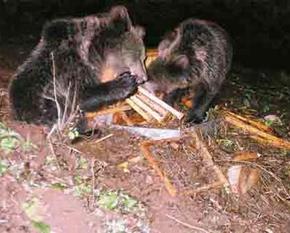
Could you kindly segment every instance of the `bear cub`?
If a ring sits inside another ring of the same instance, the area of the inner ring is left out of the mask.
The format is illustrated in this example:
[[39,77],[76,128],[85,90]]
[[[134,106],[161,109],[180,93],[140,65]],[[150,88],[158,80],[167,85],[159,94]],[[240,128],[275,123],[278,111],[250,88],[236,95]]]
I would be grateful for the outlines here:
[[107,13],[79,18],[56,19],[45,24],[42,31],[41,40],[28,58],[17,70],[10,84],[9,92],[11,107],[15,119],[36,124],[44,124],[51,127],[58,119],[67,120],[79,105],[81,112],[95,111],[100,107],[111,104],[124,99],[135,93],[138,85],[144,82],[147,78],[144,66],[145,52],[143,41],[144,31],[141,27],[133,26],[126,8],[122,6],[115,6]]
[[149,81],[143,85],[153,92],[160,92],[165,93],[164,100],[171,105],[181,100],[182,96],[187,93],[194,95],[192,99],[192,106],[187,114],[185,122],[190,123],[200,123],[204,118],[205,114],[209,107],[213,99],[219,91],[228,71],[230,70],[232,57],[232,47],[227,33],[218,25],[212,22],[195,19],[187,19],[179,24],[172,32],[167,33],[158,46],[158,58],[151,62],[148,68],[148,73]]

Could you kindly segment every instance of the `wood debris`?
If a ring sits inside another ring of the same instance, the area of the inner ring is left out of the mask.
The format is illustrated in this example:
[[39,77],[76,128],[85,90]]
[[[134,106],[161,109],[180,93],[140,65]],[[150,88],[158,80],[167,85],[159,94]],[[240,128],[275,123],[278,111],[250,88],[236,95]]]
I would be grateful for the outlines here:
[[158,120],[156,121],[161,122],[170,114],[171,114],[180,120],[184,117],[184,114],[178,111],[157,97],[145,89],[141,87],[138,87],[138,93],[133,96],[127,99],[126,102],[145,119],[150,122],[153,119]]
[[[255,185],[256,185],[259,180],[260,176],[260,171],[258,168],[254,168],[244,165],[234,165],[229,168],[227,173],[230,186],[233,193],[238,194],[244,194],[249,190]],[[257,153],[251,152],[236,152],[234,156],[233,161],[256,161],[259,156]]]
[[256,122],[240,116],[231,112],[225,111],[223,111],[223,116],[225,121],[236,127],[248,132],[250,137],[264,144],[278,148],[290,150],[290,142],[286,140],[277,137],[269,133],[271,130],[265,125],[259,122]]
[[212,157],[207,148],[200,137],[196,132],[192,132],[192,138],[194,142],[192,146],[196,149],[198,154],[203,158],[203,162],[205,162],[205,166],[209,167],[213,170],[214,174],[212,174],[216,181],[209,184],[206,184],[200,187],[196,188],[188,188],[184,190],[178,190],[178,188],[173,185],[173,183],[168,176],[165,171],[161,168],[158,160],[154,158],[154,156],[151,151],[152,146],[160,145],[167,142],[177,142],[181,140],[181,137],[168,139],[164,140],[151,140],[143,142],[140,147],[143,154],[152,168],[157,172],[161,179],[164,183],[165,187],[170,195],[174,197],[178,195],[192,195],[204,191],[214,188],[216,188],[229,184],[226,178],[223,174],[219,167],[214,163]]

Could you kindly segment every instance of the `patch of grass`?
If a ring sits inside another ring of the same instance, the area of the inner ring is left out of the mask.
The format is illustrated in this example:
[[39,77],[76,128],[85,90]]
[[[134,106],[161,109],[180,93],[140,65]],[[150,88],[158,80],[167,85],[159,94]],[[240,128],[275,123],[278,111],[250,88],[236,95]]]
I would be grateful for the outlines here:
[[19,135],[19,134],[7,127],[2,123],[0,121],[0,150],[4,151],[5,154],[11,153],[12,152],[18,148],[20,148],[24,151],[30,151],[34,148],[36,148],[36,146],[32,143],[30,141],[26,140]]
[[105,209],[112,210],[116,209],[119,203],[119,196],[117,192],[116,191],[112,192],[113,191],[110,191],[106,192],[102,192],[99,197],[98,204],[101,208]]
[[123,213],[127,213],[136,211],[136,210],[140,209],[140,203],[135,199],[127,194],[124,193],[120,191],[104,191],[100,193],[100,194],[97,202],[100,207],[104,209],[111,210],[119,211]]
[[50,227],[49,225],[44,223],[45,222],[32,221],[32,226],[40,233],[50,233],[51,231]]
[[42,221],[42,217],[39,215],[40,207],[41,209],[40,201],[36,198],[35,197],[22,204],[22,208],[25,213],[30,220],[33,227],[37,232],[42,233],[50,233],[51,231],[50,226]]
[[74,140],[80,136],[80,135],[76,128],[70,128],[67,134],[68,139],[72,141],[73,140]]
[[67,185],[63,183],[58,183],[60,182],[51,184],[51,188],[54,189],[59,190],[63,190],[67,188]]
[[74,187],[74,195],[78,197],[83,197],[91,193],[92,193],[92,188],[89,184],[83,183],[81,184],[80,184]]
[[222,149],[229,152],[232,152],[236,150],[236,146],[235,142],[229,139],[225,138],[223,139],[218,139],[216,140],[219,146],[221,146]]
[[87,180],[83,177],[78,175],[74,177],[75,183],[75,187],[74,185],[73,191],[74,195],[78,197],[83,197],[87,196],[87,195],[92,193],[92,188],[91,183],[88,182],[90,181],[85,181]]

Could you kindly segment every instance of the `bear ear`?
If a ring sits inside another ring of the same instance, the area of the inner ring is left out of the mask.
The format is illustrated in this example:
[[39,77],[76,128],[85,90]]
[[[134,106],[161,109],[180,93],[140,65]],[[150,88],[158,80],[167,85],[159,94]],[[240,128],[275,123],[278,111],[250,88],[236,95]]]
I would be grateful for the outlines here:
[[189,60],[187,56],[185,55],[178,55],[176,58],[175,57],[173,61],[172,61],[174,65],[182,69],[187,69],[189,66]]
[[134,31],[139,38],[144,38],[144,37],[146,33],[144,28],[140,26],[135,26],[134,29]]
[[115,27],[119,29],[121,31],[128,31],[131,29],[132,25],[128,12],[127,8],[123,6],[115,6],[111,8],[110,13],[111,18],[113,23],[114,23]]
[[165,59],[169,52],[170,41],[166,40],[164,40],[160,42],[158,46],[158,56],[163,59]]

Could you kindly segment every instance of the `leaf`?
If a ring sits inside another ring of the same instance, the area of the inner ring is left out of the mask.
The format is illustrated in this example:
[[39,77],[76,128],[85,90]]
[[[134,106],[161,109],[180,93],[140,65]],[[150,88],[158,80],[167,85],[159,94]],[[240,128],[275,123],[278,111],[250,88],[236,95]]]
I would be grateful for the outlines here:
[[68,133],[68,138],[71,140],[73,140],[79,137],[79,131],[78,133],[77,129],[73,128],[74,129],[70,129],[70,131]]
[[123,196],[122,200],[122,204],[124,207],[126,211],[130,211],[137,205],[138,201],[131,197],[127,195],[123,195],[122,198]]
[[32,224],[35,229],[38,230],[39,233],[50,233],[51,231],[50,226],[47,224],[43,222],[39,221],[32,221]]
[[19,144],[19,140],[17,138],[11,137],[6,137],[2,139],[0,143],[0,147],[5,153],[9,153],[16,149]]
[[81,183],[83,184],[80,184],[75,187],[74,188],[74,194],[79,197],[82,197],[92,192],[92,187],[89,185],[85,183]]
[[105,192],[101,194],[98,201],[98,205],[102,208],[111,210],[115,209],[118,205],[119,201],[119,197],[117,192]]
[[53,189],[62,190],[66,189],[67,188],[66,184],[60,183],[53,183],[51,186]]

